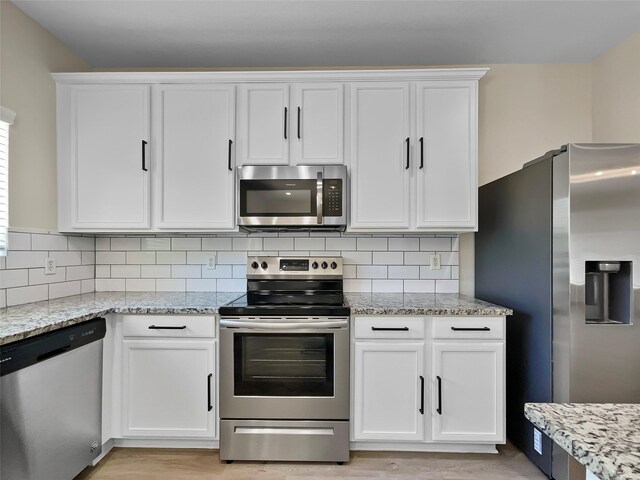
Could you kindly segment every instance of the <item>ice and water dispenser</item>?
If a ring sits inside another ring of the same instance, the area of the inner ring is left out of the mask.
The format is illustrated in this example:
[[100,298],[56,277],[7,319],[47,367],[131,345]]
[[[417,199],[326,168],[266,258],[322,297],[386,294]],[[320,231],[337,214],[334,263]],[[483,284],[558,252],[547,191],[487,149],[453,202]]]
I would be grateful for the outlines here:
[[632,324],[633,297],[632,276],[632,261],[586,261],[585,266],[585,321],[589,324]]

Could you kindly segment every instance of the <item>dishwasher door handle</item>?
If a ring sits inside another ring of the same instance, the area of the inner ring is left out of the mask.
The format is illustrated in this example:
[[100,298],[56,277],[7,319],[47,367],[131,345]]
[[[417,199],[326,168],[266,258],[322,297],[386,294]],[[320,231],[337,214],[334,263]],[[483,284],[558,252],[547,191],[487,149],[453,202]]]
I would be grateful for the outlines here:
[[66,346],[55,349],[37,356],[37,361],[38,363],[54,357],[67,352],[71,350],[71,345],[66,345]]

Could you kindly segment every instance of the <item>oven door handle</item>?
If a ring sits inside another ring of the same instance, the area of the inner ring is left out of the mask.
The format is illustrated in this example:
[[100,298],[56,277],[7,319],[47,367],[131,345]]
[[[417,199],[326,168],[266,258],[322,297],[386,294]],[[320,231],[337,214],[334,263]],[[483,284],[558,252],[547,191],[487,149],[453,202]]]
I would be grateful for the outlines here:
[[271,330],[288,330],[330,328],[343,328],[348,326],[348,320],[341,320],[325,322],[253,322],[226,320],[220,320],[220,326],[230,328],[245,328]]

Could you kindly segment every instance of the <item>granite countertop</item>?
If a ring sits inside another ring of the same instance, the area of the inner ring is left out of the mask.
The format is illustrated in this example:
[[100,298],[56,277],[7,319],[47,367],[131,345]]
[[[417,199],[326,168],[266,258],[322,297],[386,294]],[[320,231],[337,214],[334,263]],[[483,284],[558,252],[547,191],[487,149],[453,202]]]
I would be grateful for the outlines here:
[[344,293],[351,308],[351,315],[458,315],[481,316],[494,316],[513,315],[513,310],[467,296],[459,294],[382,293]]
[[75,324],[111,313],[142,314],[218,314],[218,307],[240,296],[242,292],[219,293],[179,292],[154,293],[142,292],[99,292],[74,296],[0,309],[0,345],[12,342]]
[[525,408],[525,417],[599,478],[603,480],[640,480],[640,404],[579,404],[575,403],[561,404],[546,404],[526,403]]
[[[220,306],[242,295],[243,292],[216,293],[180,292],[153,293],[137,292],[100,292],[0,309],[0,345],[12,342],[68,326],[111,313],[142,314],[217,314]],[[458,294],[363,294],[345,293],[346,300],[351,308],[351,313],[357,315],[512,315],[511,310]]]

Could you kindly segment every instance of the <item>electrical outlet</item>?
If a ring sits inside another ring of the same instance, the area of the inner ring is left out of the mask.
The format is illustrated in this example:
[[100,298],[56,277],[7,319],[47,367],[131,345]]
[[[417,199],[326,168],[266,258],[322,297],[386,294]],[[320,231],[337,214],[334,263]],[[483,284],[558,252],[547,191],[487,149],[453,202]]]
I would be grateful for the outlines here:
[[534,427],[533,433],[534,431],[534,449],[538,454],[542,455],[542,435],[541,431],[535,428]]
[[52,257],[47,257],[45,260],[45,275],[52,275],[56,273],[57,266],[56,263],[56,259]]
[[435,253],[430,255],[430,269],[433,270],[437,270],[441,269],[441,261],[440,254]]
[[213,256],[208,257],[207,263],[205,265],[205,269],[210,271],[216,269],[216,254],[211,255]]

